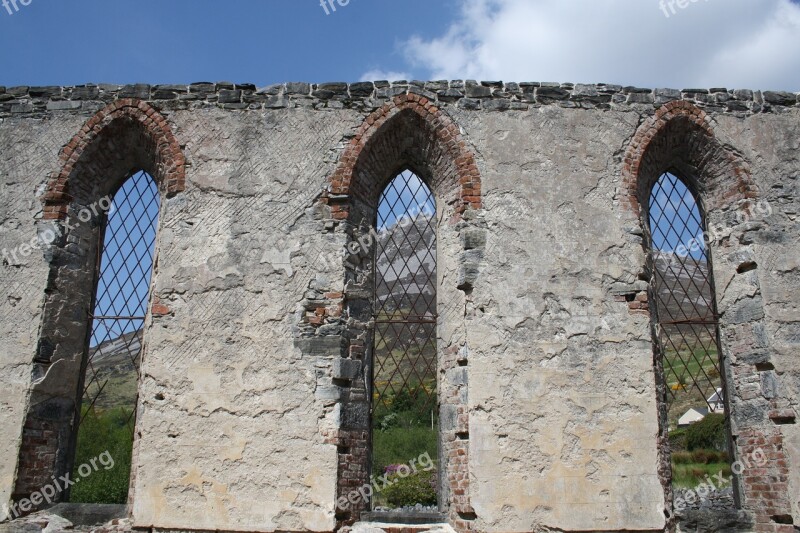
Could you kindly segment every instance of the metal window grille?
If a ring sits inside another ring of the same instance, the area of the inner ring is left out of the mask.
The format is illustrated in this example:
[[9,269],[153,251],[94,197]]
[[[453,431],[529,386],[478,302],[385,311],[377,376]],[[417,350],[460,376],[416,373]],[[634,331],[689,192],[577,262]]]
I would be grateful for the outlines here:
[[671,420],[692,408],[717,412],[724,412],[724,375],[722,371],[717,312],[711,258],[703,237],[705,229],[703,214],[695,196],[682,180],[670,173],[665,173],[653,186],[649,203],[649,218],[654,276],[655,311],[657,316],[659,352],[662,358],[667,391],[667,408]]
[[160,202],[157,186],[148,174],[140,172],[130,177],[115,194],[108,213],[100,252],[98,256],[98,275],[84,384],[80,422],[82,426],[88,417],[97,416],[111,410],[120,410],[128,428],[133,435],[140,365],[142,332],[147,309]]
[[382,407],[390,410],[392,403],[406,402],[408,406],[433,419],[432,411],[435,407],[437,359],[436,340],[436,325],[437,321],[435,200],[430,190],[420,178],[410,171],[405,171],[397,176],[384,190],[380,198],[377,221],[379,236],[376,248],[374,310],[375,332],[373,386],[373,412]]

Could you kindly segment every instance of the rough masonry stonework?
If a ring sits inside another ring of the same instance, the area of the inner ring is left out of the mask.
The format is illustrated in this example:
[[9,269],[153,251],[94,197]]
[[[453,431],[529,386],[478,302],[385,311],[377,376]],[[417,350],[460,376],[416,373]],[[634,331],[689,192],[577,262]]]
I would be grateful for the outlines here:
[[[722,531],[795,532],[800,524],[800,266],[800,97],[794,93],[724,89],[646,89],[608,85],[456,81],[279,84],[265,88],[224,82],[183,85],[89,85],[73,87],[0,87],[0,288],[0,505],[21,499],[68,469],[102,217],[89,217],[43,248],[27,246],[50,224],[78,220],[79,214],[137,170],[146,170],[158,183],[162,198],[150,310],[144,334],[130,505],[133,527],[155,530],[329,532],[353,525],[365,505],[337,510],[337,500],[368,481],[371,332],[372,257],[368,245],[355,254],[344,251],[368,237],[382,187],[400,171],[409,167],[430,185],[438,206],[438,327],[442,513],[458,532],[659,531]],[[737,508],[688,517],[673,510],[668,457],[658,398],[664,387],[656,369],[650,314],[645,208],[651,184],[665,171],[679,172],[699,194],[710,225],[725,229],[711,245],[734,450],[738,458],[759,449],[769,458],[766,466],[747,470],[733,482]],[[769,215],[751,216],[755,202],[769,203]]]

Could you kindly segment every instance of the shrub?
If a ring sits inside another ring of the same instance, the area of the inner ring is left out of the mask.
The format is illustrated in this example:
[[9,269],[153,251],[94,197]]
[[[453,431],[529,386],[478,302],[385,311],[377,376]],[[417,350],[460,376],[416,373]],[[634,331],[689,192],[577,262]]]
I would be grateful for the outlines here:
[[438,455],[438,432],[428,427],[418,427],[405,429],[397,427],[384,431],[373,431],[373,473],[377,475],[383,474],[386,467],[392,464],[407,464],[411,460],[427,452],[431,458],[436,459]]
[[397,474],[390,476],[389,479],[392,483],[383,489],[383,494],[389,504],[393,507],[397,507],[412,506],[416,504],[429,505],[436,505],[437,501],[436,492],[436,470],[427,471],[421,470],[404,477]]
[[704,419],[689,426],[686,432],[686,436],[687,450],[692,451],[702,449],[724,451],[726,448],[726,425],[724,415],[712,413],[707,415]]
[[726,452],[711,450],[696,450],[690,453],[693,462],[697,464],[704,464],[708,465],[728,462],[728,457]]
[[701,449],[699,450],[695,450],[690,453],[693,463],[698,464],[710,464],[714,462],[713,459],[716,455],[713,450],[707,450]]
[[692,453],[684,451],[679,451],[677,452],[673,452],[671,457],[673,464],[690,464],[694,462]]
[[686,430],[682,428],[669,432],[669,438],[670,448],[672,452],[687,451],[686,436]]

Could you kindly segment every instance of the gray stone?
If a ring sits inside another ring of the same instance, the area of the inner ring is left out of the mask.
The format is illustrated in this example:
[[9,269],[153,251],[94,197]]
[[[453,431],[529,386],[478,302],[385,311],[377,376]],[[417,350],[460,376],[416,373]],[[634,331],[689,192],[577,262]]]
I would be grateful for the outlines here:
[[474,249],[465,251],[460,254],[458,278],[458,287],[463,290],[473,287],[480,274],[480,265],[483,258],[483,251],[479,249]]
[[359,376],[361,369],[361,362],[356,360],[346,359],[334,359],[332,369],[332,378],[337,379],[351,380],[355,379]]
[[82,105],[80,101],[50,101],[47,105],[47,110],[51,111],[55,111],[70,110],[80,109]]
[[627,102],[634,104],[651,104],[655,102],[654,94],[649,93],[635,92],[631,92],[628,96]]
[[280,93],[284,90],[284,86],[280,84],[273,84],[262,88],[257,91],[257,94],[262,95],[276,96],[282,94]]
[[192,93],[208,94],[212,94],[216,92],[216,87],[214,83],[206,82],[197,82],[189,85],[189,92]]
[[468,98],[464,98],[459,100],[457,104],[459,108],[470,110],[477,110],[481,108],[481,101],[477,99]]
[[765,91],[763,94],[764,101],[771,104],[777,105],[788,106],[794,106],[797,102],[797,95],[787,92],[781,92]]
[[286,96],[272,96],[268,98],[265,104],[265,107],[270,108],[285,108],[290,106],[290,99]]
[[317,388],[315,392],[315,396],[318,400],[325,401],[337,401],[341,399],[343,394],[343,389],[338,386],[333,385],[329,386],[322,386]]
[[370,82],[362,82],[358,83],[350,84],[350,95],[354,97],[362,97],[371,96],[374,90],[374,85]]
[[95,86],[84,86],[82,87],[76,87],[72,90],[70,95],[70,99],[75,100],[92,100],[98,98],[100,91],[99,87]]
[[760,372],[762,393],[766,399],[771,400],[779,397],[779,385],[774,371]]
[[509,109],[511,104],[510,100],[502,98],[498,98],[494,99],[488,99],[483,102],[483,109],[487,111],[505,111]]
[[317,91],[328,91],[335,95],[346,95],[348,90],[348,84],[343,82],[330,82],[326,83],[322,83],[317,86]]
[[555,87],[543,84],[542,86],[536,89],[536,94],[537,100],[544,103],[555,100],[564,100],[569,98],[570,94],[569,90],[560,87]]
[[49,98],[57,96],[61,96],[62,90],[61,86],[41,86],[37,87],[29,87],[28,93],[31,97],[40,98]]
[[342,338],[338,337],[316,337],[300,338],[295,340],[295,346],[300,349],[304,356],[310,356],[317,357],[321,356],[328,357],[340,357],[342,353]]
[[424,83],[424,88],[429,91],[436,92],[446,90],[450,87],[447,80],[439,80],[437,81],[433,81]]
[[189,90],[189,86],[185,85],[175,84],[164,84],[158,85],[153,86],[153,90],[158,91],[168,91],[176,93],[187,93]]
[[401,87],[392,87],[388,88],[379,89],[375,92],[378,98],[392,98],[406,93],[408,89]]
[[296,94],[305,95],[309,95],[311,90],[310,84],[306,83],[296,82],[291,83],[286,83],[286,94],[291,95]]
[[487,239],[487,233],[485,229],[477,228],[466,228],[460,232],[463,250],[469,250],[477,248],[485,248]]
[[16,97],[28,96],[29,91],[30,87],[26,86],[16,86],[8,88],[6,92]]
[[155,100],[174,100],[178,98],[178,94],[174,91],[155,88],[152,94],[152,98]]
[[435,101],[437,96],[436,93],[432,92],[416,86],[411,86],[408,91],[409,94],[416,94],[427,98],[432,101]]
[[219,91],[218,102],[223,104],[230,103],[237,103],[241,101],[242,93],[240,90],[224,89]]
[[682,96],[681,91],[674,89],[655,89],[654,93],[657,100],[667,101],[676,100],[680,100]]
[[146,84],[135,84],[131,85],[127,85],[123,86],[119,93],[121,98],[131,98],[142,99],[146,100],[150,98],[150,94],[151,86]]
[[34,104],[25,102],[27,103],[19,103],[13,104],[11,108],[11,112],[16,114],[29,113],[34,111]]
[[466,96],[470,98],[483,98],[491,96],[491,88],[476,84],[472,85],[468,83],[466,89]]

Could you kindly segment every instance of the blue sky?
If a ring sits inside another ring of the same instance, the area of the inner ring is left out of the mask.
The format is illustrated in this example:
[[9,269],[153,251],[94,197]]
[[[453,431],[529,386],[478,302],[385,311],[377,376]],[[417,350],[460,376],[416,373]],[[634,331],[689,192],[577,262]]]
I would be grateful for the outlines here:
[[407,216],[413,219],[420,214],[431,216],[436,213],[435,200],[432,193],[426,184],[419,177],[409,170],[405,170],[388,184],[381,195],[378,208],[377,226],[380,231],[393,226],[403,217]]
[[[110,208],[104,237],[103,256],[101,260],[101,276],[98,283],[94,313],[94,317],[142,317],[146,314],[158,220],[160,198],[155,183],[150,176],[143,172],[138,172],[128,179],[115,194]],[[142,319],[96,319],[93,323],[91,346],[95,346],[119,335],[140,329],[143,323]]]
[[694,196],[682,180],[670,173],[665,173],[656,183],[651,192],[649,206],[649,216],[653,247],[657,250],[668,252],[675,252],[682,257],[688,255],[696,259],[705,259],[706,255],[705,242],[703,238],[703,217]]
[[0,6],[0,85],[69,85],[90,82],[129,83],[188,83],[198,81],[226,81],[255,83],[260,86],[287,81],[357,81],[368,71],[401,62],[401,38],[412,33],[428,37],[441,33],[457,11],[457,4],[449,0],[353,0],[327,15],[317,0],[31,0],[31,4],[11,15]]
[[679,8],[675,0],[348,0],[325,13],[318,0],[9,0],[7,10],[0,1],[0,86],[91,83],[188,83],[198,81],[251,82],[259,86],[288,81],[352,81],[387,78],[466,79],[592,83],[602,82],[651,87],[724,87],[800,91],[800,37],[800,0],[700,0]]

